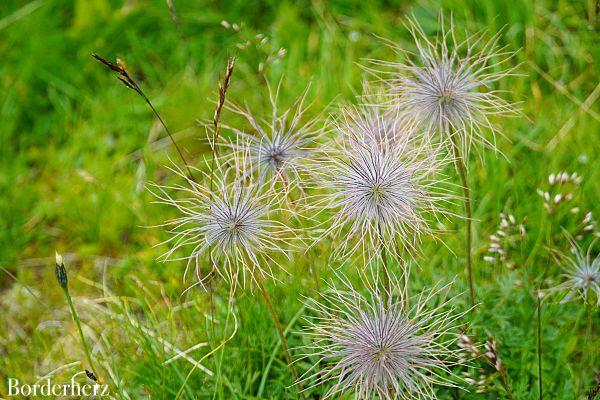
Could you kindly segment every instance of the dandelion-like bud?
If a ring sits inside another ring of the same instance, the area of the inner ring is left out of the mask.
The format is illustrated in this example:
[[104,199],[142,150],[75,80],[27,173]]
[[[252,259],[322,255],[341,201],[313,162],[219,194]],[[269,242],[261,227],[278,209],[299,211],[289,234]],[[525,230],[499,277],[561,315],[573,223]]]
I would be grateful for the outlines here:
[[[432,298],[444,298],[440,292],[445,292],[448,286],[421,293],[416,304],[407,309],[401,300],[396,302],[375,288],[370,288],[366,295],[358,293],[346,279],[342,290],[332,285],[320,301],[308,305],[317,316],[311,319],[306,335],[312,343],[305,347],[305,358],[316,359],[315,365],[302,376],[300,380],[313,382],[310,388],[321,384],[329,386],[324,398],[336,397],[352,392],[357,399],[435,399],[434,385],[457,386],[460,379],[449,368],[460,363],[458,350],[452,348],[456,340],[456,321],[464,314],[454,313],[448,299],[440,301],[430,308]],[[394,293],[399,287],[393,287],[389,292]]]
[[65,290],[67,290],[68,281],[66,269],[64,265],[63,258],[58,252],[55,252],[55,275],[60,286]]

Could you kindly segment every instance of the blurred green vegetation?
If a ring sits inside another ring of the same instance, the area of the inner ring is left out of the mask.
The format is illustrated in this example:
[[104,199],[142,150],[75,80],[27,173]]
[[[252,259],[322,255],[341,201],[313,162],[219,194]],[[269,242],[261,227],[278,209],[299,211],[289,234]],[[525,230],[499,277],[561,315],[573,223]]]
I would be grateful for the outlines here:
[[[433,34],[440,10],[452,15],[460,30],[495,32],[502,29],[501,43],[519,52],[514,62],[521,63],[519,74],[500,83],[511,100],[521,102],[522,116],[501,122],[505,137],[498,142],[503,157],[484,151],[482,161],[472,158],[470,177],[474,191],[476,282],[480,306],[468,322],[484,341],[490,331],[498,341],[514,393],[518,399],[538,398],[534,290],[557,282],[558,268],[548,254],[547,246],[568,250],[559,230],[576,224],[568,214],[559,219],[547,217],[536,189],[546,187],[548,174],[562,170],[577,171],[584,179],[572,204],[599,215],[600,175],[599,39],[596,1],[526,0],[318,1],[176,1],[175,5],[183,33],[182,38],[164,0],[45,0],[23,1],[3,0],[0,9],[0,264],[19,278],[17,283],[5,273],[0,278],[2,325],[0,333],[0,393],[4,393],[7,376],[31,382],[57,368],[83,358],[75,330],[53,276],[53,250],[66,254],[76,303],[114,395],[123,398],[174,398],[181,387],[185,398],[294,398],[291,382],[265,307],[249,292],[241,293],[235,303],[239,330],[223,351],[202,361],[214,376],[197,369],[186,379],[192,365],[182,358],[164,366],[163,362],[174,355],[164,341],[184,350],[202,341],[209,344],[190,353],[196,361],[232,332],[232,321],[226,326],[226,288],[218,287],[216,336],[208,335],[208,299],[197,290],[181,296],[183,264],[155,262],[166,247],[152,247],[167,237],[159,229],[145,229],[173,215],[171,210],[155,205],[143,185],[170,179],[164,166],[177,155],[149,109],[134,92],[125,88],[90,55],[95,52],[109,59],[122,58],[158,109],[190,159],[200,163],[206,151],[204,129],[197,121],[211,119],[219,81],[229,56],[236,55],[237,64],[228,98],[266,111],[266,83],[284,78],[282,101],[287,104],[310,83],[314,114],[335,101],[352,100],[365,76],[358,64],[364,58],[394,59],[394,53],[382,43],[381,36],[409,49],[413,46],[401,20],[411,13]],[[548,304],[543,315],[545,397],[561,399],[582,398],[600,372],[597,328],[600,323],[596,310],[589,317],[581,304]],[[269,284],[280,306],[281,319],[290,326],[291,345],[300,345],[301,310],[300,294],[308,294],[313,286],[309,266],[328,276],[325,244],[285,266],[292,273],[285,285]],[[443,239],[448,248],[425,237],[414,289],[457,276],[456,291],[464,290],[461,223],[457,220]],[[522,267],[511,271],[483,262],[489,235],[496,230],[500,211],[526,219],[527,234],[518,257]],[[440,389],[440,398],[505,398],[501,388],[482,394]],[[57,376],[71,377],[78,367],[62,369]],[[25,284],[41,299],[43,305],[25,289]]]

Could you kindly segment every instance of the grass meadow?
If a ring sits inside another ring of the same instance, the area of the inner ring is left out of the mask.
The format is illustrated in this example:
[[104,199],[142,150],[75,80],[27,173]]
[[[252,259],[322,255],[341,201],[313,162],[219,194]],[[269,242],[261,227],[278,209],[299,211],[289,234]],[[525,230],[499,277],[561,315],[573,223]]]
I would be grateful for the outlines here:
[[[162,262],[158,258],[169,249],[165,229],[149,228],[177,216],[174,208],[158,204],[146,187],[152,182],[167,186],[182,183],[166,166],[183,164],[163,127],[142,98],[119,82],[110,71],[90,55],[96,53],[112,61],[119,58],[161,115],[189,163],[205,171],[211,156],[205,123],[211,121],[229,57],[237,57],[226,100],[247,105],[258,115],[269,115],[268,85],[276,86],[281,79],[280,102],[287,106],[309,85],[310,117],[325,116],[342,103],[356,103],[367,74],[361,66],[365,59],[396,60],[398,56],[385,42],[413,51],[415,45],[403,22],[412,14],[427,33],[435,35],[440,11],[452,19],[458,32],[484,32],[489,37],[499,32],[498,43],[517,54],[508,61],[516,73],[496,83],[506,100],[517,103],[521,115],[499,119],[498,153],[486,148],[472,152],[467,163],[473,210],[473,274],[478,305],[461,319],[466,333],[476,345],[494,344],[492,363],[482,354],[468,367],[455,367],[453,371],[464,379],[458,388],[435,387],[439,399],[585,399],[600,381],[600,316],[595,298],[562,302],[559,295],[545,292],[564,281],[554,252],[569,253],[569,235],[594,257],[598,252],[596,217],[600,214],[600,107],[598,5],[596,1],[535,0],[301,1],[175,1],[172,11],[164,0],[2,0],[0,10],[0,397],[7,398],[9,377],[31,384],[46,378],[62,383],[89,367],[78,329],[55,275],[55,251],[62,253],[69,280],[69,288],[99,380],[109,385],[113,399],[299,399],[268,309],[256,289],[241,288],[231,297],[228,283],[216,279],[210,295],[183,279],[185,261]],[[264,280],[295,360],[308,339],[300,333],[310,312],[305,303],[318,296],[339,269],[357,284],[356,260],[331,260],[336,239],[326,239],[276,260],[288,273],[275,269],[278,281]],[[452,283],[453,306],[461,312],[470,308],[465,272],[464,219],[450,216],[437,239],[423,234],[410,279],[409,296],[439,283]],[[248,127],[239,116],[224,108],[220,122]],[[449,212],[463,215],[462,191],[455,188],[457,198]],[[322,398],[328,387],[318,386],[306,392],[306,398]],[[451,163],[444,168],[450,182],[461,185]],[[293,363],[300,372],[309,369],[310,359]],[[540,321],[538,325],[538,293],[542,293]],[[223,127],[223,139],[235,134]]]

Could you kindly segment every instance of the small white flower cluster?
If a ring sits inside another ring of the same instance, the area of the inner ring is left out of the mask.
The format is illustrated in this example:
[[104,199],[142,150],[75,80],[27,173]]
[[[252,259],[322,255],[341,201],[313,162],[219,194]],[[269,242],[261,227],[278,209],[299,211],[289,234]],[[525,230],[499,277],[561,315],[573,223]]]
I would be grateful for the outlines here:
[[[578,241],[582,241],[586,236],[590,235],[593,237],[600,237],[600,233],[597,228],[598,228],[598,224],[596,220],[595,220],[591,211],[583,213],[583,218],[580,220],[576,219],[574,230],[572,234],[574,239]],[[570,212],[577,217],[581,216],[579,207],[573,207]]]
[[549,174],[548,181],[550,188],[547,190],[537,189],[538,195],[544,199],[544,207],[549,214],[554,214],[559,206],[563,203],[569,203],[573,198],[575,193],[582,182],[582,178],[575,172],[569,174],[563,170],[561,172]]
[[561,172],[550,174],[548,178],[549,189],[546,190],[538,189],[538,193],[544,200],[544,207],[548,214],[554,215],[558,215],[564,219],[564,221],[556,217],[553,222],[560,224],[563,229],[567,229],[572,237],[577,241],[581,241],[587,236],[598,237],[597,224],[591,211],[586,212],[582,211],[580,207],[572,204],[579,189],[582,183],[582,177],[575,172],[571,174],[561,170]]
[[[550,217],[548,229],[550,241],[550,251],[563,271],[560,277],[564,281],[546,290],[539,290],[538,296],[543,297],[547,294],[558,293],[563,293],[563,302],[569,301],[579,297],[585,302],[593,303],[592,297],[596,297],[596,302],[600,305],[600,255],[593,257],[593,248],[595,241],[600,235],[597,229],[597,223],[593,216],[592,212],[582,212],[579,206],[575,204],[578,200],[576,196],[583,181],[582,177],[576,172],[559,171],[548,176],[548,189],[537,188],[537,192],[544,202],[543,207]],[[518,267],[514,260],[517,251],[526,234],[524,220],[519,223],[513,215],[501,213],[500,218],[500,225],[494,234],[490,235],[490,244],[486,254],[483,258],[486,262],[503,264],[509,269],[514,269]],[[566,238],[569,254],[564,253],[558,250]],[[580,244],[590,242],[588,249],[584,253]],[[559,235],[552,232],[559,227],[562,231]],[[523,281],[517,280],[515,285],[520,286]]]
[[500,213],[500,223],[498,228],[494,234],[490,235],[490,243],[486,254],[483,258],[486,262],[494,263],[498,263],[505,266],[509,269],[516,269],[518,266],[513,257],[513,253],[518,250],[518,247],[526,235],[526,230],[524,221],[517,223],[516,218],[511,214]]
[[224,28],[233,32],[238,36],[239,42],[235,44],[237,48],[242,51],[247,51],[252,50],[259,54],[263,61],[259,61],[257,69],[259,73],[263,73],[268,65],[278,64],[287,54],[287,50],[283,47],[275,48],[270,45],[272,42],[269,36],[263,33],[252,32],[252,30],[243,23],[231,23],[226,20],[222,20],[220,24]]
[[468,360],[478,362],[478,365],[471,365],[471,368],[463,372],[464,379],[467,384],[474,386],[476,393],[483,393],[488,392],[491,382],[498,378],[507,394],[513,398],[510,389],[506,368],[499,355],[497,340],[491,336],[482,346],[475,343],[475,338],[462,332],[459,336],[458,345],[461,350],[461,361],[465,362]]

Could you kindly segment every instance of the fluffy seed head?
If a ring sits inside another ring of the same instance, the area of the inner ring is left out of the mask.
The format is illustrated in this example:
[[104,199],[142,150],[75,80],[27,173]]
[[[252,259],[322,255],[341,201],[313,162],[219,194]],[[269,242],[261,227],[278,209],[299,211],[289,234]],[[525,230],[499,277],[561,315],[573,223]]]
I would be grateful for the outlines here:
[[[286,254],[281,245],[288,242],[288,235],[291,231],[286,225],[276,220],[275,215],[279,209],[274,208],[273,200],[263,185],[258,184],[247,177],[239,177],[238,166],[230,171],[224,171],[221,167],[213,177],[214,189],[191,180],[181,169],[174,167],[168,169],[185,180],[186,185],[163,186],[154,184],[150,189],[159,202],[174,207],[181,216],[168,221],[161,226],[167,227],[171,237],[163,243],[169,244],[170,248],[162,257],[166,260],[187,260],[187,265],[184,280],[190,268],[194,266],[198,283],[203,283],[209,273],[216,272],[229,283],[236,284],[240,280],[245,283],[249,277],[252,281],[258,276],[272,276],[271,265],[278,265],[271,255],[275,252]],[[203,275],[200,270],[201,265],[209,265],[209,272]],[[175,256],[179,250],[186,252],[183,256]],[[230,174],[235,176],[229,181]],[[206,177],[206,183],[211,178]]]
[[318,185],[328,190],[314,205],[320,212],[327,210],[334,214],[328,222],[329,226],[320,238],[330,235],[341,239],[341,245],[333,255],[344,257],[359,249],[369,258],[378,257],[382,248],[396,254],[399,246],[414,248],[421,233],[430,231],[427,215],[437,216],[441,210],[438,204],[449,196],[440,193],[438,186],[440,180],[437,174],[446,161],[440,158],[437,151],[420,139],[418,144],[414,125],[402,120],[394,113],[388,114],[377,107],[347,108],[335,123],[338,139],[319,161],[319,167],[315,169]]
[[[321,301],[309,303],[309,307],[317,316],[310,320],[306,335],[312,340],[305,348],[304,358],[316,359],[315,365],[300,378],[304,381],[313,382],[308,388],[323,384],[328,386],[325,398],[334,397],[353,392],[357,399],[435,399],[434,385],[456,386],[458,379],[449,369],[458,363],[459,351],[451,348],[456,339],[457,320],[464,314],[454,312],[450,306],[447,298],[432,305],[434,298],[440,298],[440,292],[447,293],[448,286],[421,293],[412,307],[404,307],[401,300],[395,302],[389,294],[385,295],[375,288],[370,288],[366,296],[356,291],[348,281],[344,280],[343,290],[331,285]],[[400,287],[396,284],[391,293]]]
[[[459,144],[466,155],[474,142],[495,148],[495,134],[500,133],[493,121],[495,116],[515,115],[515,110],[512,104],[500,97],[502,91],[493,88],[496,82],[512,74],[516,67],[508,66],[508,62],[515,54],[498,45],[499,33],[493,36],[487,41],[479,34],[471,36],[460,42],[456,39],[454,26],[451,21],[449,28],[445,29],[443,18],[440,17],[441,31],[434,39],[430,39],[415,18],[408,19],[406,25],[414,38],[417,48],[416,55],[408,54],[392,43],[394,50],[407,56],[405,62],[371,61],[375,66],[375,72],[390,89],[392,102],[394,106],[414,116],[425,128],[427,132],[439,132],[443,140],[450,139]],[[493,134],[491,138],[485,137],[487,129]]]
[[248,154],[246,165],[240,165],[246,170],[251,169],[258,172],[261,181],[280,181],[287,185],[291,183],[299,183],[302,171],[306,168],[306,161],[310,158],[313,151],[311,147],[319,135],[318,130],[315,125],[316,119],[304,120],[307,109],[305,102],[308,89],[293,103],[291,107],[280,113],[277,106],[279,89],[273,94],[270,87],[269,88],[272,111],[270,118],[260,119],[256,118],[250,110],[230,103],[227,107],[235,113],[241,115],[249,124],[252,129],[242,129],[226,125],[223,125],[232,130],[240,140],[233,145],[236,155],[240,153]]
[[580,247],[571,240],[572,252],[571,256],[566,255],[561,253],[557,253],[557,257],[562,267],[564,272],[561,276],[565,279],[563,283],[551,289],[550,292],[563,291],[568,291],[562,302],[566,302],[572,300],[577,296],[581,297],[586,303],[592,295],[596,295],[596,304],[600,306],[600,254],[593,259],[591,255],[593,243],[589,246],[588,250],[584,253]]

